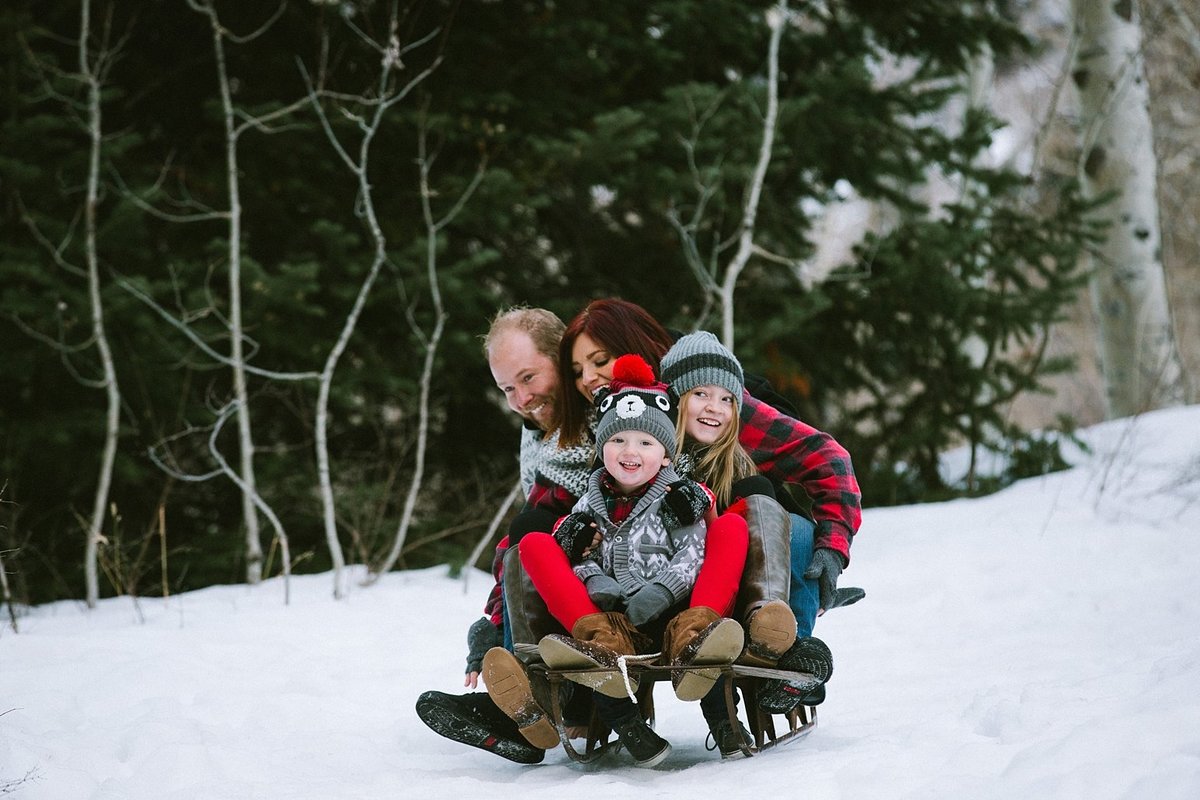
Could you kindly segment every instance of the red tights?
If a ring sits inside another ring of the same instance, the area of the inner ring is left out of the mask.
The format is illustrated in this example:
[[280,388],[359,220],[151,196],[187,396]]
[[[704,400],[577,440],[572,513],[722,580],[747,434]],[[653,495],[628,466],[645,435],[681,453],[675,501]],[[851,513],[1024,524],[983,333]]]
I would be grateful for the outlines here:
[[[565,554],[552,535],[545,533],[528,533],[519,542],[519,553],[522,565],[552,615],[570,632],[581,617],[602,612],[588,595],[584,584],[576,576]],[[732,610],[741,578],[748,547],[748,533],[746,521],[741,515],[726,513],[708,526],[704,558],[688,606],[707,606],[722,616],[727,616]]]

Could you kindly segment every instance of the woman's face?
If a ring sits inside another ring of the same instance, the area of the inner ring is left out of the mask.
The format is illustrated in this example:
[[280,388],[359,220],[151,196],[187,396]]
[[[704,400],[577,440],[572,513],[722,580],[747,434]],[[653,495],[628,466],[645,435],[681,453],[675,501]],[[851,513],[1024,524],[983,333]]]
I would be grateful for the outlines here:
[[685,433],[689,438],[706,445],[714,444],[735,421],[737,412],[735,397],[727,390],[717,385],[700,385],[688,392],[682,411],[685,423]]
[[571,365],[575,386],[588,402],[592,402],[595,391],[609,384],[612,379],[612,364],[614,356],[596,342],[586,333],[579,333],[573,344],[571,354]]

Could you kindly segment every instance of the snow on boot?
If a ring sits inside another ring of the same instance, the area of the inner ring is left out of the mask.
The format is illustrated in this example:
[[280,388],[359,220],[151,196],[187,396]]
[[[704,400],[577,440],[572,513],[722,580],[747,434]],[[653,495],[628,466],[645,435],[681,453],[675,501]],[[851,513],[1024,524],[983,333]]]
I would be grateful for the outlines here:
[[460,695],[451,695],[436,691],[426,691],[420,695],[416,703],[416,714],[432,730],[443,737],[482,749],[520,764],[536,764],[544,761],[545,751],[530,744],[521,734],[515,722],[502,712],[487,693],[477,692]]
[[771,600],[751,611],[747,621],[748,640],[745,649],[738,660],[739,663],[758,666],[774,667],[783,654],[796,641],[797,627],[796,618],[790,607],[783,600]]
[[619,612],[601,612],[580,617],[572,627],[572,636],[553,634],[543,637],[538,646],[539,652],[546,665],[552,669],[567,670],[574,668],[582,670],[605,669],[611,672],[567,675],[568,679],[612,697],[624,697],[638,689],[637,677],[627,676],[630,684],[626,685],[626,675],[620,671],[619,656],[631,656],[648,644],[648,639],[631,625],[625,615]]
[[[618,660],[619,656],[632,656],[648,642],[647,638],[633,627],[622,612],[601,612],[583,616],[574,623],[571,636],[553,634],[543,637],[538,646],[539,652],[547,667],[558,670],[583,670],[602,669],[611,671],[607,673],[575,673],[567,676],[570,680],[596,690],[609,697],[624,697],[638,689],[638,682],[635,676],[627,676],[621,672]],[[626,687],[626,676],[630,683]]]
[[554,747],[559,743],[559,736],[543,707],[534,695],[533,687],[523,664],[510,652],[502,647],[494,647],[485,654],[482,665],[482,675],[489,695],[500,710],[516,723],[521,733],[530,744],[543,749]]
[[[744,632],[735,620],[719,617],[714,610],[705,606],[696,606],[684,610],[669,621],[663,636],[663,651],[667,664],[672,667],[685,667],[732,664],[742,651],[744,643]],[[684,701],[700,700],[711,689],[720,674],[720,669],[706,670],[673,670],[671,674],[673,687],[677,696]]]
[[644,721],[638,716],[634,715],[615,722],[613,727],[621,743],[633,758],[637,766],[652,767],[662,762],[672,750],[670,744],[660,736]]
[[814,637],[804,637],[797,640],[779,660],[776,669],[800,673],[796,678],[786,680],[774,678],[767,680],[759,694],[758,705],[762,710],[775,714],[785,714],[801,704],[810,693],[822,686],[832,674],[832,654],[824,642]]

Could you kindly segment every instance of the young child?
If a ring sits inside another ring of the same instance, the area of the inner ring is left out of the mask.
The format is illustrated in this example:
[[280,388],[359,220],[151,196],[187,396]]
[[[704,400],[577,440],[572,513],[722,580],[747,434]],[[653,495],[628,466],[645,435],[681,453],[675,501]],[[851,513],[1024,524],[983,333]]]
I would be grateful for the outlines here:
[[[755,549],[788,545],[791,529],[782,508],[772,515],[768,509],[775,506],[773,485],[760,472],[739,442],[741,408],[745,377],[739,361],[713,334],[703,331],[681,336],[661,361],[662,378],[680,398],[677,428],[679,473],[705,483],[716,495],[717,506],[729,514],[745,515],[751,519],[749,573],[757,560]],[[749,642],[741,661],[813,674],[823,684],[832,672],[832,657],[826,645],[814,636],[797,637],[797,621],[785,597],[755,597],[744,603],[740,617],[747,627]],[[773,713],[785,712],[818,686],[809,683],[768,680],[759,696],[759,706]],[[724,756],[738,751],[737,740],[723,706],[704,702],[705,717]],[[784,564],[791,559],[786,557],[776,561]]]
[[[604,465],[590,476],[586,493],[552,534],[528,533],[519,544],[522,564],[552,613],[572,635],[543,637],[538,648],[547,665],[556,668],[618,667],[618,658],[646,651],[661,633],[664,662],[673,666],[731,663],[742,651],[744,635],[739,624],[725,617],[732,609],[746,554],[747,536],[745,520],[732,514],[709,525],[704,518],[712,504],[711,494],[700,484],[680,477],[670,464],[676,452],[675,407],[665,385],[656,382],[649,366],[637,355],[625,355],[615,361],[611,386],[599,395],[596,443]],[[642,720],[619,673],[614,679],[593,685],[598,714],[615,732],[639,765],[652,766],[666,757],[671,747]],[[712,689],[718,670],[674,673],[672,683],[680,699],[699,700]]]

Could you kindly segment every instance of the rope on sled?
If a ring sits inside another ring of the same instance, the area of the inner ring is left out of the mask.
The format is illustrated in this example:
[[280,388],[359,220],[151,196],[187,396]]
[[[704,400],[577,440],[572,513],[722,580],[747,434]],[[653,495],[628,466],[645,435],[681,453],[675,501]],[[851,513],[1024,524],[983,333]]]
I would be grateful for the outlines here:
[[628,666],[628,657],[624,655],[619,655],[617,661],[618,668],[621,673],[627,694],[633,703],[637,706],[637,701],[635,696],[635,692],[630,681]]

